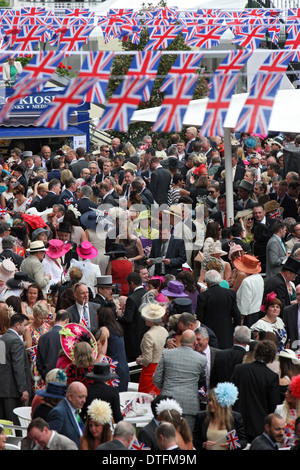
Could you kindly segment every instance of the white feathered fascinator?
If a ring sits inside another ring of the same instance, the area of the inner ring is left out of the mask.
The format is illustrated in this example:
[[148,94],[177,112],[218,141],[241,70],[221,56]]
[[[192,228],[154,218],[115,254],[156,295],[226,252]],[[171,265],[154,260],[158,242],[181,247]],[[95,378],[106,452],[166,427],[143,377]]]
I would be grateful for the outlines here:
[[109,403],[99,399],[94,399],[87,409],[88,416],[94,421],[102,425],[107,424],[105,423],[110,423],[112,418],[112,411]]

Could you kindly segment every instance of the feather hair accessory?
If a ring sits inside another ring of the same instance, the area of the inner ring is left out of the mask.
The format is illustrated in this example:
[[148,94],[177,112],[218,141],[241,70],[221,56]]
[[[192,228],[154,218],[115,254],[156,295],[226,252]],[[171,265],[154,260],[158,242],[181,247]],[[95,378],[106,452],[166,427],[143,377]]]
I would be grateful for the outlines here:
[[161,401],[157,404],[156,408],[157,416],[162,412],[166,410],[174,410],[176,411],[182,416],[183,411],[181,407],[177,401],[176,400],[167,398],[167,399]]
[[111,422],[112,416],[112,411],[109,403],[99,399],[94,399],[87,409],[88,416],[94,421],[102,425],[106,424]]
[[299,375],[292,377],[288,388],[289,388],[290,393],[297,399],[300,399],[300,375]]
[[228,382],[224,382],[222,383],[218,383],[218,384],[214,390],[216,400],[221,407],[229,407],[233,405],[236,401],[238,397],[238,390],[236,386],[232,383]]

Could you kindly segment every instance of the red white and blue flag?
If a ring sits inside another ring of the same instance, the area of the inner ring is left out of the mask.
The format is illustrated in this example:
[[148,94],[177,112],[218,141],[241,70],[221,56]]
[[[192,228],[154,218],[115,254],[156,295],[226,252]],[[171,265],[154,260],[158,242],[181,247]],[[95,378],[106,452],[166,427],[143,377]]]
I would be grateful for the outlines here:
[[300,24],[295,22],[295,23],[287,27],[286,31],[287,35],[286,41],[285,42],[284,49],[289,49],[294,50],[294,54],[293,61],[300,61]]
[[138,51],[135,55],[128,71],[127,72],[127,77],[142,77],[144,76],[149,78],[149,81],[145,87],[143,91],[143,101],[149,101],[151,94],[154,81],[156,77],[161,57],[161,51]]
[[198,78],[196,74],[191,75],[176,75],[166,90],[166,94],[164,98],[156,121],[152,128],[152,131],[167,132],[180,132],[183,126],[183,122],[189,103],[192,99]]
[[[213,74],[223,74],[221,75],[228,74],[239,73],[248,60],[252,55],[253,52],[250,50],[245,49],[245,50],[232,50],[218,66]],[[208,89],[210,89],[212,85],[212,79],[208,85]]]
[[168,74],[159,90],[160,92],[164,92],[173,81],[176,75],[185,75],[194,74],[199,67],[200,63],[205,55],[204,53],[193,53],[191,54],[187,53],[183,53],[178,56],[174,63],[169,70]]
[[79,51],[81,47],[87,43],[89,39],[90,35],[95,27],[92,23],[78,26],[76,25],[70,27],[60,38],[58,46],[58,50],[66,52],[73,51]]
[[110,99],[98,124],[96,129],[114,129],[123,132],[127,132],[130,121],[133,114],[139,104],[143,99],[145,87],[148,85],[150,78],[146,77],[136,77],[125,77]]
[[48,35],[49,27],[47,24],[41,25],[35,24],[37,25],[23,25],[21,31],[16,35],[15,41],[13,45],[13,50],[20,51],[28,52],[32,52],[36,47],[39,42],[46,42],[47,37]]
[[217,46],[219,46],[221,38],[228,28],[227,26],[211,25],[200,25],[193,27],[188,26],[188,37],[185,38],[186,45],[193,47],[211,48]]
[[215,74],[212,78],[208,101],[205,115],[201,129],[201,135],[206,136],[218,135],[223,136],[223,126],[230,103],[232,95],[233,95],[238,78],[238,73],[229,74],[224,75],[222,74]]
[[239,45],[241,47],[250,48],[252,51],[258,48],[265,36],[268,30],[269,25],[257,26],[249,25],[245,25],[240,27],[234,39],[232,39],[232,43]]
[[229,445],[229,450],[235,450],[241,448],[241,444],[240,444],[238,435],[237,434],[235,429],[231,431],[225,436]]
[[91,79],[79,78],[78,77],[71,80],[70,84],[66,88],[63,94],[57,94],[56,96],[47,109],[34,123],[35,126],[42,126],[61,129],[63,130],[67,129],[70,113],[84,102],[84,98],[88,90],[94,85],[98,78]]
[[183,28],[182,26],[172,26],[168,27],[162,26],[158,26],[154,27],[148,27],[149,33],[149,42],[145,45],[144,50],[151,50],[166,49],[177,37],[180,32],[182,32]]
[[107,87],[110,75],[111,68],[115,53],[108,51],[102,51],[98,52],[94,51],[90,51],[86,56],[83,63],[80,71],[78,75],[81,78],[97,78],[97,82],[93,86],[86,94],[86,101],[95,103],[104,104],[106,95]]
[[95,12],[92,11],[87,8],[76,8],[68,9],[69,8],[65,9],[65,16],[71,16],[69,17],[78,16],[82,16],[88,18],[94,17],[95,16]]
[[139,441],[135,438],[131,445],[130,450],[151,450],[150,447],[148,447],[143,443]]

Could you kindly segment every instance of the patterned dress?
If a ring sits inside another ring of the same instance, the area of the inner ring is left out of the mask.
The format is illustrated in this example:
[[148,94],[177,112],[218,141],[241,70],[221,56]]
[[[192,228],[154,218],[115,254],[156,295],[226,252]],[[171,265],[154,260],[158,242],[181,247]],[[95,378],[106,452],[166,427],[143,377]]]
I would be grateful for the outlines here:
[[36,329],[29,325],[29,329],[31,336],[32,340],[32,344],[31,348],[28,348],[29,358],[30,356],[31,373],[31,377],[32,389],[33,393],[42,388],[44,388],[45,385],[37,369],[36,362],[36,358],[38,342],[41,335],[49,331],[51,326],[47,323],[44,323],[41,328]]

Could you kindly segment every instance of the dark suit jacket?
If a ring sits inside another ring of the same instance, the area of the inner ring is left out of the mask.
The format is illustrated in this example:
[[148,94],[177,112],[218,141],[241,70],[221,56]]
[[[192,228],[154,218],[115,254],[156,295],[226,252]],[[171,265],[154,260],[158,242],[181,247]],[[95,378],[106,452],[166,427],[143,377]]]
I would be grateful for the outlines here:
[[[90,331],[91,329],[92,333],[96,332],[98,330],[97,311],[99,307],[99,305],[93,302],[88,303],[90,319],[91,326]],[[73,305],[67,309],[68,312],[70,316],[70,322],[77,323],[81,322],[80,321],[80,312],[79,314],[77,307],[75,302],[74,305]]]
[[48,415],[48,422],[50,429],[54,430],[63,435],[73,440],[79,449],[79,441],[80,437],[80,433],[76,422],[66,398],[63,398],[57,406],[52,409]]
[[237,402],[234,404],[233,409],[241,413],[243,417],[247,438],[253,438],[261,434],[264,430],[264,420],[267,415],[274,412],[277,405],[281,403],[280,397],[279,380],[278,374],[274,372],[263,362],[253,361],[255,362],[236,365],[232,376],[230,380],[237,386],[239,393]]
[[[217,336],[219,348],[225,349],[233,346],[233,333],[235,326],[240,325],[241,321],[241,316],[237,305],[236,294],[234,291],[215,285],[198,295],[196,314],[199,321],[202,322],[212,329]],[[220,316],[220,312],[222,312],[222,316]]]
[[96,450],[104,451],[109,450],[120,451],[129,450],[122,442],[117,439],[113,439],[112,441],[107,442],[100,445]]
[[[196,416],[195,424],[193,432],[193,442],[196,450],[207,450],[202,447],[202,443],[207,441],[207,437],[208,423],[206,418],[208,413],[205,411],[200,411]],[[228,432],[235,429],[237,434],[239,438],[239,442],[242,449],[246,447],[247,443],[243,419],[241,414],[237,412],[233,412],[233,417],[234,421],[231,429],[227,428]]]
[[54,204],[60,203],[59,202],[59,195],[56,195],[54,192],[50,191],[47,195],[40,200],[40,202],[37,207],[38,212],[42,212],[49,208],[52,208]]
[[140,345],[142,338],[144,334],[148,329],[145,322],[141,316],[139,309],[141,302],[142,298],[147,291],[142,287],[137,289],[127,297],[123,318],[122,316],[119,321],[122,325],[124,330],[124,334],[125,348],[128,362],[134,361],[141,353]]
[[158,446],[156,438],[155,433],[157,426],[157,424],[153,418],[149,423],[140,430],[138,435],[139,441],[143,443],[152,450],[160,450]]
[[264,295],[264,299],[266,295],[271,292],[275,292],[277,294],[277,298],[282,302],[281,315],[284,308],[290,305],[290,298],[289,293],[287,289],[285,281],[283,277],[280,273],[274,274],[276,275],[270,276],[265,282]]
[[60,335],[59,332],[62,328],[59,324],[55,324],[49,331],[41,336],[38,343],[37,352],[37,358],[36,362],[38,371],[44,381],[48,372],[56,367],[58,356],[61,349]]
[[107,402],[110,404],[114,421],[116,423],[123,420],[123,416],[121,412],[120,401],[118,389],[99,381],[96,381],[88,386],[88,393],[86,401],[82,409],[82,415],[84,422],[87,414],[87,409],[93,400],[97,398]]
[[148,188],[145,187],[140,194],[141,198],[142,197],[144,205],[149,205],[154,204],[154,200],[153,196],[151,192]]
[[222,350],[218,350],[216,353],[215,358],[211,372],[210,379],[210,384],[211,388],[216,386],[220,382],[228,382],[232,375],[235,365],[242,363],[246,350],[242,346],[234,345],[233,347],[228,349]]
[[[170,265],[165,265],[165,274],[171,274],[176,275],[182,271],[182,265],[187,261],[186,254],[185,244],[184,240],[176,238],[176,239],[171,235],[169,242],[168,247],[165,258],[170,259]],[[150,253],[149,258],[156,258],[161,257],[161,251],[162,241],[159,237],[158,239],[153,239]],[[161,275],[161,267],[162,263],[158,263],[160,264],[155,264],[155,275]]]
[[15,253],[12,250],[6,249],[0,253],[0,260],[2,261],[5,259],[11,259],[18,269],[19,271],[22,261],[23,263],[24,258],[21,256]]
[[70,200],[71,202],[74,206],[77,201],[73,193],[70,191],[66,189],[64,191],[63,190],[59,196],[59,201],[58,199],[59,204],[63,204],[66,208],[67,209],[69,204],[65,201]]
[[151,175],[151,179],[149,187],[154,199],[157,204],[167,204],[168,198],[168,192],[170,187],[171,181],[171,173],[166,169],[162,167],[158,167]]
[[249,450],[276,450],[276,449],[272,444],[268,438],[263,434],[261,435],[256,437],[252,442],[250,446]]
[[[284,211],[282,215],[283,219],[288,218],[286,217],[291,217],[296,219],[298,215],[297,209],[297,205],[295,201],[290,195],[286,193],[283,199],[280,204],[280,206],[284,208]],[[277,200],[278,196],[276,191],[275,193],[270,194],[270,200]]]
[[287,339],[290,343],[290,348],[294,350],[298,349],[299,344],[298,346],[297,342],[299,341],[298,326],[298,303],[291,305],[284,308],[282,314],[282,318],[285,325],[286,330],[287,334]]
[[109,194],[104,198],[106,199],[102,199],[102,201],[99,207],[101,210],[101,205],[116,206],[118,206],[118,200],[117,200],[110,194]]
[[80,174],[83,168],[88,168],[88,162],[84,159],[80,159],[75,163],[71,165],[70,165],[69,169],[70,169],[73,175],[76,179],[80,178]]
[[76,206],[80,213],[83,214],[91,210],[91,208],[95,208],[95,209],[100,205],[92,201],[87,197],[82,197],[84,198],[78,199],[76,201]]

